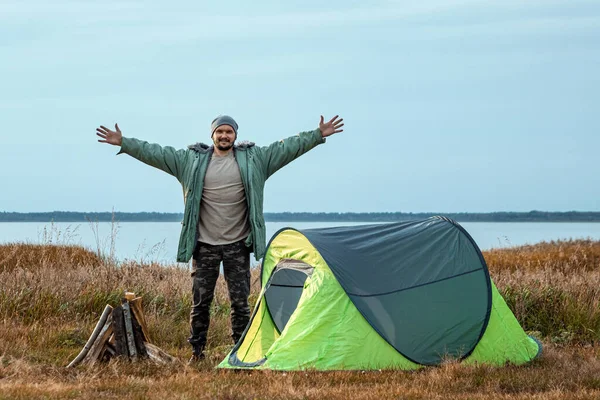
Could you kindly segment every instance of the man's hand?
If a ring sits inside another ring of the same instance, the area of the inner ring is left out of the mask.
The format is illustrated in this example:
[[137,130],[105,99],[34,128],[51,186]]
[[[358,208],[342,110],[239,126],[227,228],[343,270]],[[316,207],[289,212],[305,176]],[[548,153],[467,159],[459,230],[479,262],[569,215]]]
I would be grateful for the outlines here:
[[116,131],[113,131],[103,126],[96,129],[96,134],[103,140],[98,140],[98,142],[112,144],[112,145],[121,146],[122,142],[122,134],[117,124],[115,124]]
[[344,126],[342,118],[337,115],[325,124],[324,122],[324,118],[321,114],[319,128],[322,134],[323,139],[324,138],[336,133],[343,132],[343,129],[339,129]]

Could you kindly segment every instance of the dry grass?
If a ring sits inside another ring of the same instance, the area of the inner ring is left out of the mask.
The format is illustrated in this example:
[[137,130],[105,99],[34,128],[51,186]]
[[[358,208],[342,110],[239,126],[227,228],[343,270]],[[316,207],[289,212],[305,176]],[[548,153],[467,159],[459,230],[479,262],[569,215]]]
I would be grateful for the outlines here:
[[48,397],[57,398],[148,398],[153,399],[176,398],[200,398],[239,399],[267,398],[302,399],[383,399],[387,398],[474,399],[486,398],[509,399],[521,398],[538,399],[591,399],[600,396],[600,355],[597,349],[591,351],[579,348],[559,349],[549,347],[543,360],[526,367],[507,366],[502,368],[483,366],[470,367],[458,364],[449,364],[416,372],[393,371],[359,372],[303,372],[281,373],[265,371],[239,372],[215,370],[211,367],[219,360],[216,355],[198,367],[179,365],[161,367],[145,363],[132,364],[120,360],[106,365],[69,371],[59,367],[17,359],[6,358],[2,360],[4,366],[0,379],[0,395],[14,398]]
[[565,274],[600,271],[600,245],[598,241],[584,240],[571,240],[567,241],[555,241],[504,249],[494,250],[483,252],[492,273],[513,272],[519,271],[524,272],[546,270],[550,269]]
[[74,269],[83,266],[97,267],[103,262],[100,257],[94,253],[79,246],[67,245],[44,245],[32,244],[14,243],[0,246],[0,271],[4,272],[8,272],[19,269],[30,270],[34,271],[42,267],[48,266],[56,270]]
[[[132,364],[122,360],[99,366],[67,371],[64,367],[81,349],[106,303],[117,304],[125,289],[142,295],[153,341],[184,362],[189,354],[187,342],[191,281],[187,269],[135,263],[116,266],[104,262],[93,253],[74,246],[38,246],[17,243],[0,247],[0,398],[213,398],[236,399],[256,398],[321,399],[443,398],[474,399],[484,398],[575,399],[600,398],[600,242],[571,241],[484,252],[493,279],[526,330],[537,331],[545,343],[544,358],[524,367],[465,366],[453,363],[416,372],[391,371],[373,372],[296,372],[292,373],[220,371],[213,368],[226,354],[230,348],[227,293],[223,279],[219,280],[209,336],[208,359],[196,367],[189,367],[184,364],[160,367],[147,363]],[[258,273],[253,271],[253,302],[258,291]]]
[[600,344],[600,243],[586,240],[554,242],[522,247],[484,252],[484,256],[489,266],[491,276],[511,309],[526,330],[540,332],[543,337],[556,343],[569,344]]

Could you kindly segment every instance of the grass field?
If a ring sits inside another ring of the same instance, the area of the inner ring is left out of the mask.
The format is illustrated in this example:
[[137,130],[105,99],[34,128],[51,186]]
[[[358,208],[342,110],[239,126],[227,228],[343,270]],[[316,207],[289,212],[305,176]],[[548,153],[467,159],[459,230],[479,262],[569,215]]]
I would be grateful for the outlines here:
[[[484,252],[491,276],[525,330],[540,338],[544,345],[544,357],[526,366],[469,366],[453,363],[414,372],[393,371],[297,372],[222,371],[213,369],[231,349],[228,321],[229,309],[224,281],[219,280],[212,318],[207,359],[193,368],[184,364],[190,353],[186,339],[188,332],[188,315],[191,302],[191,282],[188,271],[175,267],[133,263],[115,265],[82,248],[73,246],[17,244],[0,245],[0,398],[182,398],[250,399],[255,398],[311,399],[455,398],[460,399],[496,398],[501,399],[600,399],[600,242],[584,241],[565,241]],[[106,304],[117,305],[125,290],[144,296],[144,308],[153,342],[179,359],[181,363],[165,366],[116,360],[104,365],[68,370],[64,368],[82,348]],[[255,302],[259,287],[257,271],[253,271],[251,302]]]

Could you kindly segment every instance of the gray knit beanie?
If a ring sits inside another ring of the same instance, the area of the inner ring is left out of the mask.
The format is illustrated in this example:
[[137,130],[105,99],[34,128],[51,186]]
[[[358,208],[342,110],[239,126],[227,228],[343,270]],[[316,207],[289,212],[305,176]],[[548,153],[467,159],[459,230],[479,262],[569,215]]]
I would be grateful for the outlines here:
[[238,125],[235,120],[231,117],[226,115],[220,115],[214,119],[211,124],[211,138],[214,133],[214,132],[219,126],[224,125],[228,125],[232,127],[233,128],[236,135],[237,137]]

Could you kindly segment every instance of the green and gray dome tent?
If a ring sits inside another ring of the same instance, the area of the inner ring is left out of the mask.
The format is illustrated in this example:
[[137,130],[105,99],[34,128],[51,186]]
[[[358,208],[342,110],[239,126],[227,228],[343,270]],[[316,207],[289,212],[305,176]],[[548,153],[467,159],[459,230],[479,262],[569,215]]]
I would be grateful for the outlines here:
[[407,369],[415,369],[425,365],[437,365],[447,359],[459,359],[466,363],[519,364],[529,362],[541,353],[541,345],[525,333],[491,280],[482,254],[470,235],[457,223],[445,217],[434,217],[418,221],[305,230],[283,229],[275,234],[268,245],[262,265],[261,279],[262,289],[250,321],[242,337],[219,367],[280,370]]

